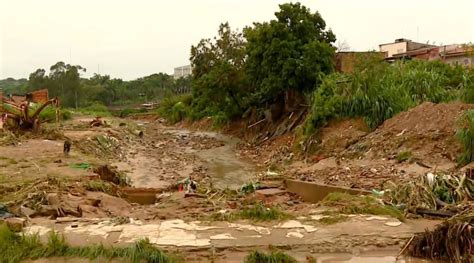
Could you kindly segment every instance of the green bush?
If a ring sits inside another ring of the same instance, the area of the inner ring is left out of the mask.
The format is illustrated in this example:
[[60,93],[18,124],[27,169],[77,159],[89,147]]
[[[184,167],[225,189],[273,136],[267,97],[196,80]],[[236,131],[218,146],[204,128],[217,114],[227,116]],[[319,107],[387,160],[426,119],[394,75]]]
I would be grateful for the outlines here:
[[459,128],[456,133],[456,136],[461,143],[463,148],[463,152],[458,159],[458,164],[461,166],[468,164],[474,160],[474,110],[467,110],[461,117],[458,121]]
[[295,263],[298,261],[297,260],[290,256],[282,252],[278,251],[273,251],[269,253],[268,254],[263,252],[257,251],[253,251],[247,255],[244,261],[246,263]]
[[111,116],[111,114],[107,107],[105,105],[98,103],[94,103],[90,105],[89,106],[78,109],[78,112],[82,113],[82,114],[95,116],[102,117]]
[[[56,120],[56,108],[49,106],[45,108],[44,108],[39,115],[40,119],[44,122],[55,122]],[[72,118],[72,114],[69,110],[65,109],[60,109],[60,119],[63,120],[68,120]]]
[[170,96],[165,98],[161,101],[159,106],[157,110],[159,115],[167,120],[171,123],[176,123],[183,120],[188,117],[189,109],[189,105],[191,104],[192,96],[189,94],[185,95],[177,96]]
[[415,61],[400,61],[393,64],[377,61],[368,60],[363,64],[357,65],[354,74],[345,74],[335,73],[323,77],[322,83],[313,95],[312,106],[304,126],[304,133],[308,136],[314,133],[317,129],[326,125],[330,119],[348,117],[363,117],[369,127],[375,128],[386,120],[403,111],[427,101],[437,103],[449,101],[456,99],[460,90],[466,100],[474,100],[474,92],[472,92],[472,71],[459,67],[455,67],[439,62]]

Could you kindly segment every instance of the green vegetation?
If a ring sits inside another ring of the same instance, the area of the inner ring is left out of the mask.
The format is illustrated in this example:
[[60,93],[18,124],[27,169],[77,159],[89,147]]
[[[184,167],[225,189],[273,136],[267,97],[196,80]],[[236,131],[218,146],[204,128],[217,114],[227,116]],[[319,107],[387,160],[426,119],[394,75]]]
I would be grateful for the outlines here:
[[474,110],[467,110],[461,117],[458,121],[460,127],[457,131],[456,136],[461,143],[463,148],[463,152],[458,159],[458,164],[461,166],[468,164],[474,160]]
[[157,111],[159,115],[167,119],[169,122],[174,123],[178,122],[184,119],[189,114],[191,101],[192,101],[192,96],[188,94],[187,95],[175,96],[168,96],[163,99]]
[[294,263],[298,262],[292,257],[282,252],[278,251],[273,251],[269,253],[268,254],[263,252],[257,251],[253,251],[247,255],[244,261],[246,263]]
[[165,262],[178,262],[178,257],[169,256],[159,249],[155,247],[147,240],[139,240],[131,247],[120,248],[112,247],[106,247],[102,245],[92,245],[84,247],[74,247],[69,245],[64,239],[55,232],[51,232],[46,245],[42,243],[37,235],[19,235],[12,232],[4,223],[0,227],[0,262],[11,263],[20,262],[26,260],[33,260],[41,258],[60,257],[70,257],[85,258],[90,260],[99,259],[109,259],[117,258],[136,263],[143,262],[154,262],[158,263]]
[[257,203],[257,204],[250,206],[242,208],[244,209],[239,213],[239,217],[243,219],[248,219],[258,221],[281,220],[289,218],[290,216],[291,215],[287,214],[276,207],[267,208],[263,203]]
[[403,205],[408,211],[412,211],[420,207],[436,210],[442,207],[454,206],[472,198],[472,195],[474,187],[474,181],[466,176],[466,174],[454,175],[433,174],[432,176],[420,176],[403,183],[396,184],[389,181],[384,185],[384,189],[387,189],[384,196],[385,202],[395,205]]
[[340,214],[334,215],[333,214],[322,218],[317,222],[328,225],[330,224],[334,224],[345,221],[348,217],[344,215],[338,215]]
[[321,201],[321,204],[333,207],[337,207],[339,212],[345,214],[362,214],[383,215],[387,215],[392,217],[397,218],[401,221],[404,221],[403,212],[392,206],[383,205],[382,201],[378,200],[372,196],[368,195],[362,196],[358,196],[345,193],[334,192],[327,195],[323,201]]
[[76,108],[85,107],[95,104],[100,104],[108,106],[115,105],[126,105],[160,100],[165,94],[177,92],[182,92],[190,89],[190,78],[184,78],[176,80],[170,75],[162,73],[155,74],[134,80],[130,81],[125,81],[121,79],[112,79],[107,75],[100,75],[96,74],[88,79],[80,77],[87,70],[79,65],[71,65],[64,62],[59,62],[51,66],[48,74],[45,69],[38,69],[29,75],[29,80],[21,79],[17,80],[10,78],[4,80],[0,80],[0,86],[5,94],[24,94],[32,91],[47,88],[50,97],[59,97],[63,108]]
[[362,61],[357,66],[353,74],[345,74],[335,73],[323,78],[321,86],[314,92],[311,111],[305,123],[305,135],[311,135],[319,128],[324,126],[330,119],[346,117],[363,117],[369,126],[373,129],[387,119],[399,113],[426,101],[437,103],[450,101],[459,97],[459,94],[467,90],[474,89],[473,82],[466,79],[473,79],[474,71],[459,67],[455,67],[439,62],[431,62],[415,60],[411,61],[401,61],[391,64],[380,61],[377,55]]
[[172,122],[176,122],[186,118],[196,120],[206,117],[211,117],[215,126],[221,126],[232,120],[248,115],[252,109],[257,109],[257,114],[263,117],[263,111],[274,106],[295,102],[284,100],[286,94],[297,94],[293,98],[301,98],[303,93],[313,91],[320,82],[320,77],[333,71],[333,60],[335,48],[331,45],[335,40],[335,36],[330,30],[326,30],[326,24],[318,12],[312,13],[309,9],[298,3],[280,4],[280,10],[275,13],[276,18],[268,22],[258,23],[244,29],[243,33],[232,31],[228,23],[221,24],[218,31],[218,36],[213,39],[204,39],[191,49],[191,62],[193,67],[192,88],[192,99],[188,104],[185,100],[176,99],[172,103],[163,101],[161,115]]
[[112,188],[111,184],[100,180],[89,180],[91,181],[87,181],[85,185],[86,190],[93,191],[108,193],[111,193],[113,189]]
[[401,163],[406,161],[410,159],[412,157],[412,153],[409,151],[403,151],[399,153],[398,153],[396,157],[397,162]]
[[96,102],[86,107],[83,107],[77,110],[80,113],[86,115],[88,115],[100,117],[104,117],[111,116],[111,114],[107,107],[104,105]]
[[280,10],[275,13],[276,19],[262,23],[254,23],[254,27],[245,27],[244,34],[247,40],[246,50],[247,56],[246,71],[253,93],[254,101],[258,105],[275,102],[289,92],[300,93],[313,91],[319,84],[321,75],[333,72],[333,61],[335,50],[333,44],[336,40],[335,36],[331,30],[326,30],[326,23],[318,12],[314,12],[299,3],[287,3],[279,6]]
[[118,116],[123,118],[126,117],[137,114],[144,113],[148,110],[145,109],[143,108],[135,109],[137,108],[125,108],[119,112]]
[[[39,116],[40,116],[40,118],[43,122],[47,122],[52,123],[56,121],[56,109],[53,107],[49,106],[42,110],[41,112]],[[72,118],[72,112],[66,109],[61,109],[60,112],[60,119],[61,121],[68,120]]]
[[288,214],[276,207],[267,208],[263,203],[259,202],[252,205],[248,205],[244,207],[240,210],[235,212],[227,213],[216,213],[211,216],[211,220],[220,221],[232,221],[240,219],[246,219],[254,221],[263,221],[282,220],[291,218],[291,215]]

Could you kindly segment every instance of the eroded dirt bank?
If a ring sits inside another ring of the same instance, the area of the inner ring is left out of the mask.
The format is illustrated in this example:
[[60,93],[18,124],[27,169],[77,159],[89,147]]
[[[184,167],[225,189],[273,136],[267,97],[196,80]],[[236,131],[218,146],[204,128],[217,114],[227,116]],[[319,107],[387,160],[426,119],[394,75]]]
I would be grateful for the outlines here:
[[[111,118],[106,126],[91,128],[87,126],[88,118],[81,118],[65,124],[63,136],[47,139],[43,136],[32,138],[20,138],[20,144],[0,146],[0,180],[1,202],[6,203],[12,213],[27,220],[24,230],[28,233],[39,233],[44,238],[51,229],[63,233],[69,242],[79,245],[101,242],[112,245],[126,245],[145,237],[158,246],[170,251],[180,251],[188,262],[241,262],[249,251],[274,247],[287,252],[302,262],[313,256],[320,262],[394,262],[399,250],[412,235],[434,226],[438,221],[419,219],[400,220],[394,217],[353,214],[339,218],[332,208],[304,202],[296,195],[285,192],[282,179],[302,176],[304,168],[314,178],[315,166],[330,162],[339,167],[338,157],[326,158],[315,165],[297,161],[281,166],[292,158],[285,143],[267,151],[254,149],[235,138],[214,132],[193,131],[165,125],[161,120],[153,118],[135,121]],[[241,211],[253,206],[261,202],[268,208],[277,207],[285,216],[269,221],[239,217]],[[128,186],[102,180],[94,168],[109,165],[114,172],[129,179]],[[197,181],[197,190],[191,194],[180,191],[179,183],[187,178]],[[73,150],[69,156],[64,156],[61,149],[65,137],[73,140]],[[245,192],[237,191],[244,185],[251,185],[258,181],[262,190]],[[345,169],[351,176],[358,177],[351,169]],[[366,169],[377,169],[369,162]],[[365,164],[361,161],[354,161],[354,166]],[[280,137],[282,142],[289,143],[284,137]],[[359,178],[362,187],[366,182]],[[370,254],[382,250],[380,254]]]

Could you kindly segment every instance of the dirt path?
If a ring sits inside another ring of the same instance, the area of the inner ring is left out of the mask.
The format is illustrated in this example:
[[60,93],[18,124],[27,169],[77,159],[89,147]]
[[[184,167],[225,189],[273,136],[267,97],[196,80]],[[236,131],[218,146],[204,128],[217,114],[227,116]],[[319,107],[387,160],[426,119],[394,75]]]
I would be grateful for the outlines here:
[[132,149],[128,149],[126,161],[113,163],[121,170],[126,171],[132,182],[134,187],[166,189],[172,184],[188,177],[211,184],[215,187],[222,189],[226,188],[237,189],[242,185],[254,179],[255,175],[255,166],[250,162],[244,160],[237,155],[234,149],[239,140],[224,135],[212,132],[199,132],[182,129],[178,130],[174,128],[165,126],[157,122],[148,123],[138,122],[146,127],[143,142]]

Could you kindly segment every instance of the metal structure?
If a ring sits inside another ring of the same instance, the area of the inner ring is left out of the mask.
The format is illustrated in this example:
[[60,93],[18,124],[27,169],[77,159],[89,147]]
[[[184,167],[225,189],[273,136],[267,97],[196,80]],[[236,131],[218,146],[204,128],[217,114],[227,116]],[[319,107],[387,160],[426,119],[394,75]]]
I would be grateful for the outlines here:
[[44,90],[35,91],[24,95],[14,95],[4,96],[0,90],[0,116],[2,117],[0,121],[9,122],[15,127],[25,130],[38,130],[40,126],[40,120],[39,115],[47,106],[51,105],[55,107],[56,119],[57,123],[59,120],[59,99],[56,97],[50,100],[48,96],[48,92],[45,88]]

